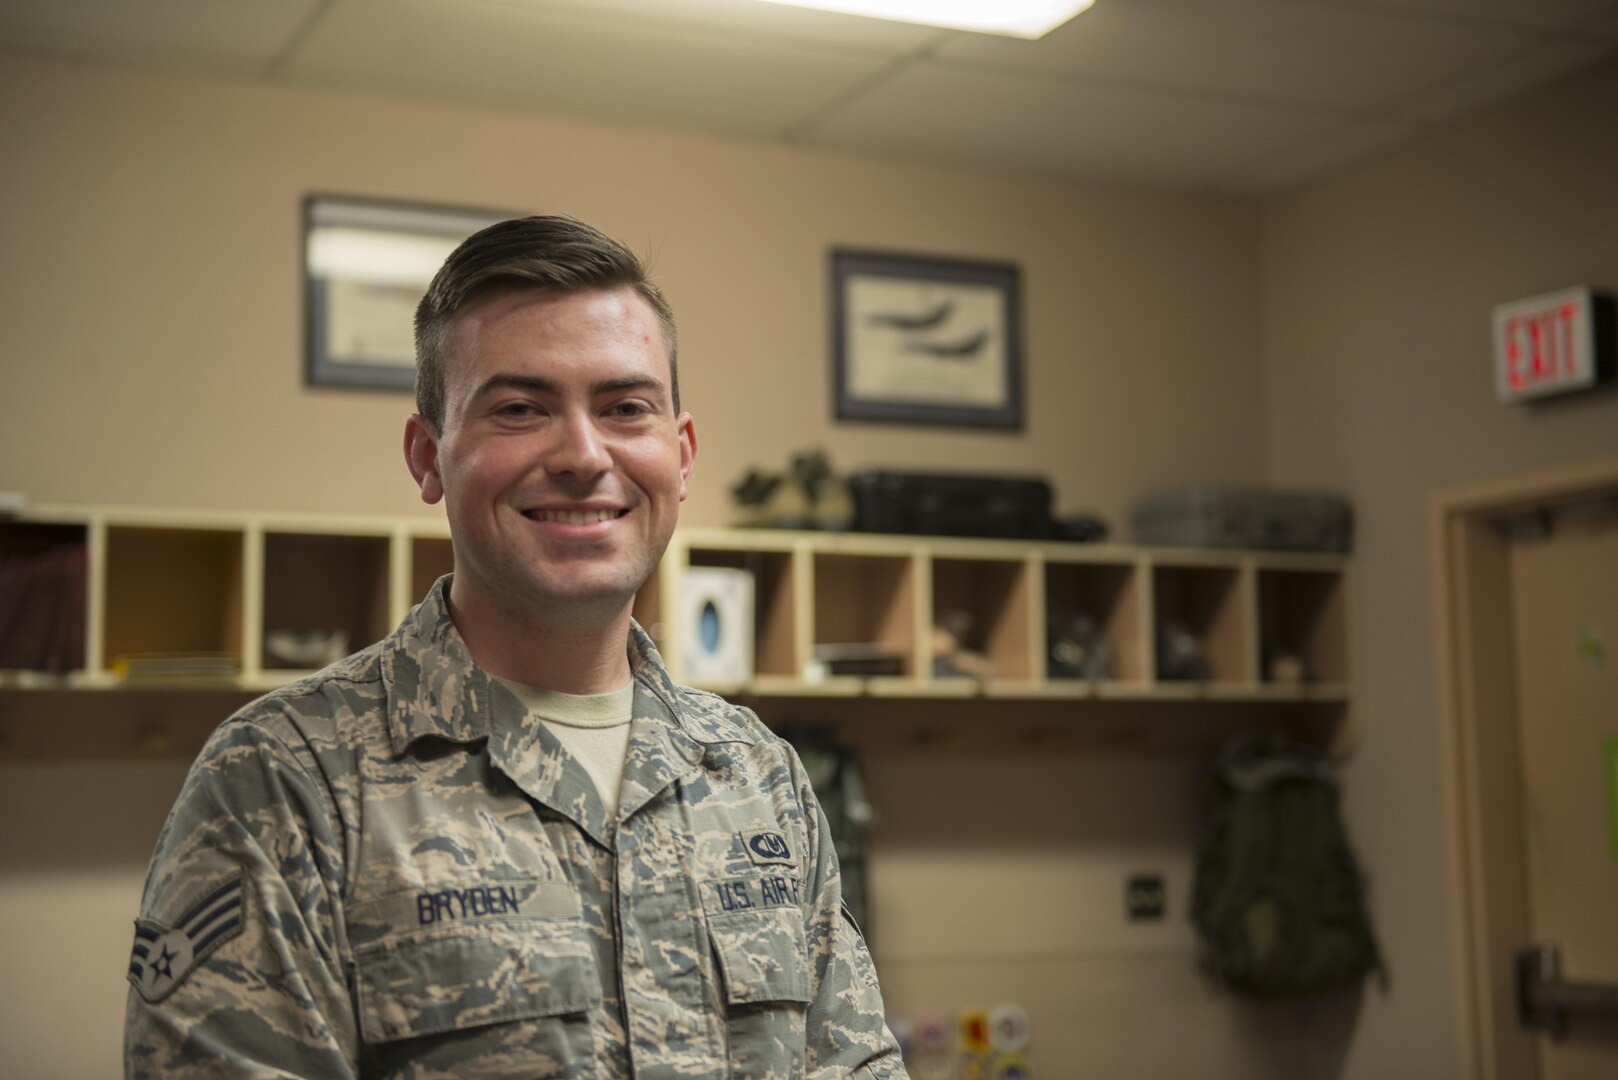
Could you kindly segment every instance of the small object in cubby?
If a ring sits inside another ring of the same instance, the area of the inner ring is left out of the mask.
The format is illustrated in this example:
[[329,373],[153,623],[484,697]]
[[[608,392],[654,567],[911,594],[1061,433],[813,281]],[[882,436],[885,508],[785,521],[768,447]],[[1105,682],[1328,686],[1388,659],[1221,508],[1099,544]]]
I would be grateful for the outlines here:
[[902,651],[877,643],[828,643],[815,646],[813,659],[823,670],[826,675],[837,676],[901,676],[905,674],[905,657]]
[[1101,680],[1114,677],[1113,651],[1100,623],[1086,612],[1055,612],[1049,617],[1047,635],[1049,676],[1053,678]]
[[682,663],[685,677],[700,681],[739,681],[749,679],[754,675],[754,575],[746,570],[722,567],[689,567],[685,574],[682,589]]
[[231,653],[130,653],[118,656],[112,663],[112,669],[116,674],[132,680],[156,679],[169,680],[189,680],[228,679],[234,677],[240,669],[240,659]]
[[1176,681],[1205,681],[1212,677],[1211,669],[1199,641],[1188,625],[1177,620],[1168,619],[1159,623],[1156,633],[1157,678],[1165,680]]
[[85,665],[85,620],[88,556],[84,543],[65,543],[36,554],[0,556],[0,668],[64,673]]
[[996,672],[993,662],[982,653],[965,648],[962,642],[970,631],[973,618],[971,612],[957,610],[940,613],[932,635],[933,674],[937,677],[960,677],[986,679],[994,677]]
[[349,635],[345,629],[283,629],[266,632],[264,639],[266,653],[277,665],[301,669],[319,669],[336,662],[348,654]]
[[1265,677],[1267,682],[1283,685],[1301,685],[1311,679],[1303,658],[1293,651],[1276,648],[1265,648]]

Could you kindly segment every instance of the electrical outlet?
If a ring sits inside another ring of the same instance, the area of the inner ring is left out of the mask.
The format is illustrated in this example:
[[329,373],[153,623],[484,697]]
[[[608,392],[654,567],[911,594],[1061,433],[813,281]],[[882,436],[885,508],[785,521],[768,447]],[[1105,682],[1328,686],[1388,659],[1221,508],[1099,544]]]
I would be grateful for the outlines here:
[[1166,914],[1167,898],[1163,879],[1160,874],[1137,874],[1128,878],[1126,885],[1126,909],[1128,918],[1130,922],[1161,921]]

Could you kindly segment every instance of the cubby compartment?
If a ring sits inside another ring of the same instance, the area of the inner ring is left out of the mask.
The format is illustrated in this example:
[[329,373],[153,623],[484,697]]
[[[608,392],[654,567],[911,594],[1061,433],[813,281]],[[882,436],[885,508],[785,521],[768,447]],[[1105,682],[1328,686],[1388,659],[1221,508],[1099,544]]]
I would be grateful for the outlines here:
[[0,669],[65,673],[86,667],[86,637],[88,558],[87,529],[85,525],[8,521],[0,523]]
[[106,532],[106,576],[103,645],[103,659],[114,671],[133,676],[168,677],[228,677],[242,668],[244,581],[244,531],[222,528],[111,525]]
[[268,531],[264,537],[264,582],[260,665],[264,670],[317,669],[381,639],[389,632],[389,537],[384,535],[351,535]]
[[407,603],[412,606],[421,602],[433,585],[440,577],[453,571],[454,563],[452,544],[448,537],[434,537],[416,536],[410,540],[410,591]]
[[938,677],[972,677],[1029,681],[1034,677],[1036,643],[1032,640],[1030,571],[1027,561],[980,558],[933,558],[932,563],[932,674]]
[[1260,677],[1267,684],[1280,686],[1310,684],[1342,685],[1349,679],[1347,600],[1343,573],[1333,570],[1261,569],[1258,574]]
[[913,560],[907,556],[871,555],[821,552],[814,555],[814,658],[826,674],[921,677],[916,668],[916,616]]
[[1247,684],[1254,682],[1246,631],[1248,621],[1240,568],[1233,566],[1158,565],[1153,568],[1154,678],[1161,683],[1192,682]]
[[1151,665],[1149,637],[1145,631],[1141,576],[1134,563],[1071,563],[1052,561],[1045,566],[1045,675],[1052,680],[1082,679],[1140,685],[1146,681]]
[[793,677],[801,675],[795,638],[796,613],[792,574],[792,556],[789,551],[716,549],[693,547],[688,549],[687,566],[724,568],[745,571],[753,580],[753,658],[755,673],[767,676]]

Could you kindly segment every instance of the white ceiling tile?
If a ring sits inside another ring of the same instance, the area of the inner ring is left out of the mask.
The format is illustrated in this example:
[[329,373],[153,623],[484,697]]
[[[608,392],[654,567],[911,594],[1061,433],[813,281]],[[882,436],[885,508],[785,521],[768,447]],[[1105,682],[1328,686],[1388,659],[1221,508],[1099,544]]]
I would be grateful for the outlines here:
[[1374,10],[1266,0],[1100,0],[1094,7],[1040,41],[1026,42],[961,35],[944,44],[937,56],[943,60],[1045,71],[1072,78],[1359,110],[1379,108],[1450,78],[1512,48],[1524,35],[1504,29],[1439,24]]
[[1430,125],[1465,115],[1523,94],[1593,62],[1612,50],[1611,43],[1556,39],[1546,39],[1531,47],[1515,51],[1498,62],[1410,103],[1393,114],[1394,118],[1411,120]]
[[804,141],[841,148],[897,154],[930,160],[986,167],[1008,167],[1074,176],[1159,185],[1200,185],[1322,129],[1332,118],[1313,111],[1101,86],[1077,85],[1053,79],[1027,78],[920,62],[815,124],[804,136]]
[[604,19],[633,20],[643,25],[662,25],[700,29],[732,36],[773,39],[805,45],[816,44],[894,55],[914,51],[941,36],[939,28],[749,0],[502,0],[532,10],[545,10]]
[[314,28],[280,73],[287,81],[394,93],[420,99],[601,119],[644,126],[665,125],[747,136],[772,137],[892,61],[874,54],[848,54],[829,49],[751,42],[623,22],[608,22],[510,4],[468,0],[449,6],[435,0],[345,0]]
[[1609,11],[1618,6],[1615,0],[1285,0],[1299,6],[1317,6],[1323,3],[1365,9],[1377,9],[1416,16],[1438,17],[1454,21],[1484,23],[1540,29],[1563,29],[1585,21],[1605,10]]
[[1419,129],[1413,124],[1381,120],[1346,120],[1311,138],[1307,138],[1279,153],[1262,159],[1259,163],[1230,176],[1219,187],[1232,193],[1245,194],[1269,194],[1301,182],[1323,176],[1415,136]]
[[214,70],[256,73],[287,45],[319,1],[311,0],[139,0],[0,0],[0,43],[91,58],[154,63],[174,63]]
[[1421,129],[1513,97],[1618,47],[1618,0],[1105,0],[1038,43],[1015,41],[742,0],[0,0],[0,46],[182,70],[203,70],[477,107],[814,143],[953,164],[1250,192],[1320,176]]

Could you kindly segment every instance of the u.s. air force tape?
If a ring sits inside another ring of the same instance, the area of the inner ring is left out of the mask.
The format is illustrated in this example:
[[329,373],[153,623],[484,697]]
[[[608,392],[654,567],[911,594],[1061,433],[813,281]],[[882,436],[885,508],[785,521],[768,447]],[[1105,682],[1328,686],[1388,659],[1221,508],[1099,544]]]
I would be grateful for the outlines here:
[[157,1002],[171,993],[204,958],[243,929],[244,892],[240,874],[214,888],[185,912],[172,928],[154,920],[136,919],[128,979],[146,1001]]

